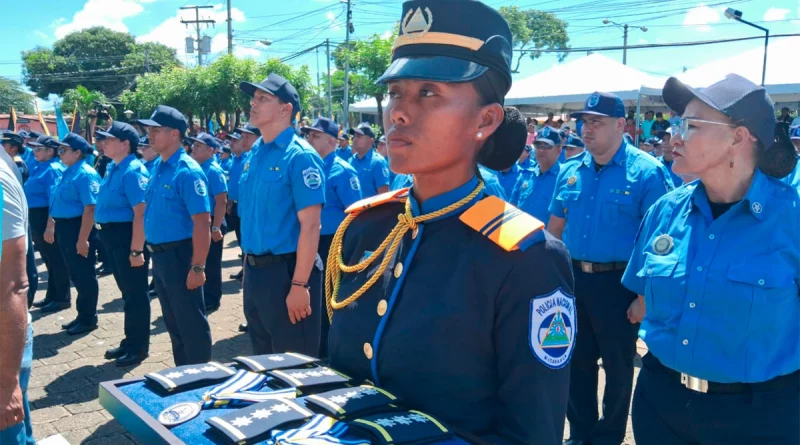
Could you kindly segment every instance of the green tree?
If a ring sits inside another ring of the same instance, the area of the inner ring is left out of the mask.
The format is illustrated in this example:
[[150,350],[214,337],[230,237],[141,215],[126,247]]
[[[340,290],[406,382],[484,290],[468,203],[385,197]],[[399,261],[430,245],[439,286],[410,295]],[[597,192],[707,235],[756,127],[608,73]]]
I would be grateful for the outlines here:
[[23,90],[22,86],[16,81],[2,77],[0,77],[0,112],[9,113],[12,106],[15,110],[18,114],[34,114],[33,100],[33,96],[29,93]]
[[128,86],[137,75],[148,71],[153,72],[181,64],[175,56],[175,51],[159,43],[151,43],[137,44],[133,36],[98,26],[72,33],[55,42],[52,48],[38,47],[22,53],[24,83],[41,98],[46,98],[51,94],[61,95],[67,90],[82,85],[91,91],[99,91],[109,97],[115,97]]
[[393,39],[384,39],[375,33],[370,39],[357,41],[352,44],[349,52],[341,45],[334,53],[337,67],[344,64],[348,57],[350,68],[357,76],[350,76],[349,83],[350,89],[355,86],[357,91],[366,96],[375,98],[377,102],[378,121],[382,129],[382,102],[386,93],[386,86],[376,83],[383,74],[391,62]]
[[[102,92],[96,91],[92,91],[79,84],[76,88],[66,90],[62,96],[63,100],[60,108],[63,113],[69,114],[74,113],[76,102],[81,115],[86,116],[89,111],[95,108],[97,102],[108,104],[108,99]],[[112,118],[116,118],[116,109],[113,107],[109,109],[109,114],[111,114]]]
[[[526,55],[532,60],[539,58],[545,49],[550,50],[565,50],[569,48],[569,37],[567,31],[567,22],[560,19],[553,14],[537,10],[521,10],[516,6],[509,7],[505,6],[498,10],[508,23],[512,34],[514,48],[519,50],[516,55],[517,60],[512,72],[517,73],[522,59]],[[559,52],[558,61],[563,61],[567,56],[568,52]]]

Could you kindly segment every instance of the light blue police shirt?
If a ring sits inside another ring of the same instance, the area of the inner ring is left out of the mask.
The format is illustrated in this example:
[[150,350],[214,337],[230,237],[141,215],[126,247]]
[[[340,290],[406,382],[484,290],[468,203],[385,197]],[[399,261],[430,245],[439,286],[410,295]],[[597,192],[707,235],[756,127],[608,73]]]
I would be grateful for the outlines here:
[[669,161],[664,160],[663,156],[656,158],[664,165],[668,172],[673,182],[674,187],[677,188],[683,185],[683,179],[678,175],[674,173],[672,169],[675,160],[667,162]]
[[362,196],[367,198],[378,194],[378,188],[389,185],[389,169],[388,164],[384,157],[377,153],[374,149],[370,149],[361,159],[355,152],[349,162],[350,164],[358,173],[361,186]]
[[241,219],[242,247],[246,254],[262,255],[267,254],[277,255],[296,252],[300,231],[300,223],[296,213],[312,205],[323,205],[325,201],[325,182],[323,162],[317,153],[307,142],[296,135],[291,126],[277,136],[274,141],[266,142],[259,138],[244,166],[239,185],[239,215]]
[[665,167],[653,157],[624,142],[608,164],[596,171],[592,155],[588,151],[569,159],[561,166],[550,207],[550,214],[567,220],[562,237],[573,259],[601,263],[628,261],[632,250],[634,238],[643,217],[653,203],[674,187]]
[[795,167],[789,175],[782,179],[784,183],[788,184],[796,189],[800,189],[800,157],[798,157],[797,163]]
[[550,216],[550,212],[549,207],[553,197],[553,193],[558,175],[561,169],[561,165],[557,161],[547,172],[541,173],[538,165],[531,174],[524,174],[520,177],[512,195],[512,204],[536,218],[547,226]]
[[[208,196],[210,213],[213,222],[214,211],[216,204],[215,197],[222,193],[228,193],[227,179],[226,174],[219,163],[212,157],[201,165],[202,170],[206,176],[209,190]],[[224,218],[222,224],[225,225]]]
[[229,174],[233,161],[233,155],[230,156],[230,157],[224,160],[222,160],[218,161],[220,168],[227,174],[225,175]]
[[27,182],[24,185],[24,190],[29,208],[40,208],[49,207],[52,194],[57,184],[60,180],[66,168],[57,156],[46,162],[37,162],[35,169],[31,172]]
[[149,161],[144,162],[144,165],[150,177],[153,177],[155,172],[154,167],[159,158],[157,157]]
[[95,205],[97,201],[97,196],[99,192],[101,179],[98,173],[83,159],[68,167],[63,173],[51,196],[49,215],[54,218],[69,218],[82,217],[85,206]]
[[146,241],[151,244],[160,244],[190,239],[193,234],[194,224],[191,216],[210,212],[207,179],[200,166],[180,147],[170,158],[165,161],[158,157],[154,167],[154,174],[150,179],[146,195],[146,206],[144,226]]
[[800,222],[800,192],[756,170],[752,184],[743,199],[714,221],[704,185],[699,181],[692,182],[658,200],[644,219],[622,282],[631,291],[644,296],[646,311],[639,333],[651,352],[667,367],[699,378],[722,383],[763,381],[800,370],[800,322],[800,301],[798,289],[800,282],[800,238],[797,233]]
[[99,223],[124,222],[132,222],[134,218],[133,207],[145,201],[145,196],[150,176],[143,164],[134,155],[130,154],[117,166],[112,160],[107,167],[106,174],[101,183],[95,211],[95,220]]
[[246,161],[249,156],[250,152],[249,150],[241,155],[232,157],[233,161],[229,173],[228,196],[231,201],[239,201],[239,183],[243,170]]
[[413,176],[409,174],[396,174],[396,175],[390,187],[391,191],[397,190],[413,186]]
[[498,197],[504,200],[508,199],[494,171],[482,165],[478,164],[478,169],[483,180],[484,184],[484,190],[486,194]]
[[345,211],[348,207],[362,198],[358,175],[354,168],[333,153],[329,153],[324,160],[324,168],[326,182],[325,201],[321,215],[321,235],[333,235],[346,216]]
[[503,189],[504,193],[507,198],[511,197],[518,179],[523,171],[520,167],[518,163],[515,162],[509,170],[505,172],[496,172],[496,176],[500,185]]
[[350,163],[352,158],[354,155],[352,151],[350,146],[346,146],[348,147],[342,148],[336,147],[335,152],[336,156],[345,161],[349,163]]

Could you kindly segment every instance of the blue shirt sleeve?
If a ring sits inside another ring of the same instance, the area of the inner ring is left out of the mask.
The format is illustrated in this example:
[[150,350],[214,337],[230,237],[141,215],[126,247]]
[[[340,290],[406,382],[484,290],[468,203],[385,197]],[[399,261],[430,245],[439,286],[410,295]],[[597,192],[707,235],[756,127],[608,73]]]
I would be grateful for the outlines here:
[[665,167],[661,164],[652,170],[644,179],[643,199],[641,201],[641,206],[639,210],[640,214],[644,215],[657,200],[667,193],[673,190],[674,186],[670,176]]
[[128,170],[123,176],[123,189],[126,197],[131,207],[134,207],[139,204],[145,202],[145,192],[147,188],[149,180],[149,176],[144,168],[144,167]]
[[336,185],[336,191],[345,209],[354,203],[362,199],[361,189],[358,176],[356,172],[351,170],[343,169],[342,174],[338,175],[340,179],[340,183]]
[[101,179],[96,172],[82,172],[81,177],[78,183],[79,189],[80,200],[83,206],[96,205],[97,199],[99,192]]
[[565,175],[569,172],[569,169],[562,169],[559,174],[556,180],[556,184],[550,206],[549,207],[549,211],[552,216],[555,216],[563,219],[566,216],[564,212],[563,203],[558,197],[564,183],[563,179]]
[[655,209],[651,207],[646,213],[640,225],[635,241],[631,257],[622,278],[622,284],[628,289],[638,295],[645,295],[645,277],[638,276],[638,272],[643,268],[645,257],[645,248],[644,243],[650,238],[651,222]]
[[210,205],[208,199],[208,192],[207,179],[202,171],[198,169],[189,168],[186,166],[177,167],[183,170],[180,174],[179,185],[179,193],[188,211],[191,215],[195,215],[203,213],[210,213]]
[[325,203],[325,181],[323,164],[321,158],[314,153],[302,151],[292,158],[290,174],[290,182],[295,208],[299,211],[307,207]]
[[227,187],[227,183],[224,172],[220,170],[216,169],[209,169],[208,181],[210,194],[212,198],[222,193],[227,193],[228,189]]
[[373,180],[374,180],[376,189],[385,186],[389,186],[389,179],[390,173],[387,161],[383,158],[380,158],[375,164],[373,171]]

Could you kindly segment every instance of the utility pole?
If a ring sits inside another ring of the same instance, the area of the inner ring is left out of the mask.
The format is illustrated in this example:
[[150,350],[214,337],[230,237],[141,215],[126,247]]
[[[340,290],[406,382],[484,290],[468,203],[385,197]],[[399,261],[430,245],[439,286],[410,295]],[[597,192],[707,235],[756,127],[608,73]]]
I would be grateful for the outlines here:
[[[316,58],[317,86],[317,98],[321,100],[320,89],[320,79],[319,58],[319,49],[320,45],[317,45],[315,49],[316,54]],[[322,114],[323,113],[318,113],[318,115]]]
[[346,21],[346,37],[345,44],[346,56],[345,60],[344,83],[343,111],[344,115],[343,119],[345,127],[349,126],[349,105],[348,101],[349,93],[349,69],[350,47],[349,45],[350,41],[350,36],[352,24],[351,0],[346,0],[347,4]]
[[196,20],[181,20],[181,24],[182,23],[188,26],[189,24],[195,25],[197,38],[196,39],[198,47],[198,66],[202,66],[202,53],[200,50],[200,43],[201,39],[200,34],[200,29],[201,24],[213,24],[216,22],[213,20],[207,20],[209,19],[200,20],[199,11],[201,9],[212,9],[214,6],[186,6],[184,7],[178,8],[182,10],[194,9],[196,13]]
[[233,33],[232,29],[231,6],[231,0],[227,0],[227,28],[228,54],[233,54]]
[[625,23],[624,28],[624,33],[623,54],[623,65],[627,65],[627,57],[628,35],[628,29],[629,25]]
[[328,91],[327,95],[328,103],[328,114],[329,118],[333,118],[332,107],[332,95],[330,62],[330,44],[329,39],[326,39],[326,48],[327,70],[327,77]]

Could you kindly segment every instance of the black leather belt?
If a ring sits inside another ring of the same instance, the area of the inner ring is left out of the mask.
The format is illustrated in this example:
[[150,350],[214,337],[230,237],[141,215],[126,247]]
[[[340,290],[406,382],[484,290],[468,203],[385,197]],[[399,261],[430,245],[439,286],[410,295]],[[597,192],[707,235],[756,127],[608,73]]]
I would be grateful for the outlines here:
[[762,391],[769,391],[789,387],[800,387],[800,370],[762,382],[754,383],[718,383],[705,380],[690,376],[672,369],[662,364],[658,358],[649,352],[642,358],[644,365],[648,365],[660,370],[669,377],[677,381],[687,388],[697,392],[705,393],[728,394],[735,394],[748,393],[755,390]]
[[585,273],[601,273],[619,270],[625,270],[627,266],[627,262],[596,263],[586,261],[572,260],[573,266]]
[[146,244],[146,247],[149,252],[154,253],[162,252],[177,248],[187,243],[191,243],[191,238],[188,239],[172,242],[157,244],[149,244],[151,243]]
[[276,255],[267,254],[263,255],[259,255],[247,254],[247,263],[252,267],[258,267],[276,263],[284,262],[288,262],[296,260],[296,253],[290,253],[286,254]]

